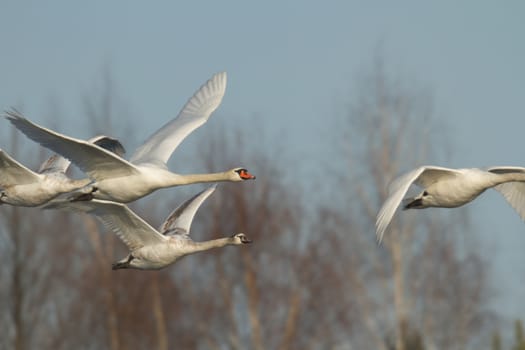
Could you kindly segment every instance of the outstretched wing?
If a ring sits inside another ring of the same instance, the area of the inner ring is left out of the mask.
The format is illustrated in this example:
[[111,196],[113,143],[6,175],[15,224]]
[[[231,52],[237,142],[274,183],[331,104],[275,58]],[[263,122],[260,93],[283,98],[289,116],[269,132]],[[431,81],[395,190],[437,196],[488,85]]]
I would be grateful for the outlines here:
[[69,137],[45,128],[31,122],[25,118],[16,110],[6,112],[6,118],[18,129],[32,140],[72,161],[74,163],[91,178],[99,181],[108,178],[125,176],[139,173],[138,169],[132,164],[115,154],[99,146],[86,141]]
[[[508,182],[495,186],[494,189],[501,193],[511,206],[513,207],[523,220],[525,220],[525,182]],[[501,174],[510,173],[516,173],[523,174],[524,179],[525,181],[525,168],[519,167],[493,167],[488,169],[489,173],[490,172]]]
[[192,221],[197,211],[204,201],[213,193],[216,188],[216,184],[197,194],[183,203],[172,212],[161,226],[159,231],[163,234],[171,232],[174,230],[179,234],[184,234],[189,235]]
[[53,154],[55,155],[50,156],[47,160],[42,163],[38,171],[39,174],[47,173],[60,172],[65,173],[67,170],[71,162],[65,158],[57,154]]
[[377,216],[376,223],[376,234],[378,242],[381,242],[385,231],[399,205],[406,194],[410,186],[413,184],[423,187],[428,187],[439,179],[445,176],[454,176],[459,173],[457,170],[433,166],[421,166],[401,176],[393,181],[389,187],[389,197],[386,199]]
[[126,152],[124,147],[119,140],[108,136],[102,135],[98,135],[86,141],[89,143],[94,144],[101,147],[106,150],[110,151],[120,157],[123,157]]
[[12,158],[6,153],[0,149],[0,188],[3,188],[14,185],[28,184],[40,181],[39,175],[35,173],[18,162]]
[[[38,171],[38,173],[43,173],[60,172],[65,173],[67,170],[71,162],[67,159],[57,154],[50,156],[45,162],[43,162]],[[113,138],[103,135],[99,135],[88,140],[89,143],[95,144],[107,150],[112,152],[121,157],[125,154],[125,150],[122,144],[117,140]]]
[[220,104],[225,93],[227,78],[226,73],[222,72],[215,75],[202,86],[188,101],[176,118],[166,124],[151,136],[138,148],[130,159],[133,164],[145,163],[156,164],[166,164],[171,155],[176,148],[184,139],[188,135],[194,130],[206,122],[210,116],[217,108]]
[[115,233],[129,248],[130,250],[134,250],[144,246],[157,244],[165,242],[168,239],[162,235],[131,210],[124,204],[108,201],[94,199],[90,201],[79,201],[71,202],[66,200],[54,201],[44,206],[43,209],[63,209],[84,212],[94,215],[109,229]]
[[495,166],[497,167],[492,167],[487,169],[487,171],[494,173],[500,174],[513,173],[525,174],[525,168],[521,167],[509,166]]

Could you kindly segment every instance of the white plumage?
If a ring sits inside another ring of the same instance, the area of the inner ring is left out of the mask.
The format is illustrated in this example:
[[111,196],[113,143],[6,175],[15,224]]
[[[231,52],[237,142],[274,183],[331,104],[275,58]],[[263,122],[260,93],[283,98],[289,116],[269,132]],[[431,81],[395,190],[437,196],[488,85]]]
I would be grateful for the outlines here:
[[525,168],[515,167],[494,167],[484,170],[475,168],[467,169],[452,169],[434,166],[422,166],[411,171],[394,180],[389,187],[389,195],[382,206],[377,216],[376,225],[376,233],[378,241],[381,242],[385,231],[394,214],[410,187],[414,184],[424,189],[418,196],[405,199],[404,209],[421,209],[429,207],[440,207],[451,208],[461,206],[473,200],[487,189],[493,187],[502,194],[523,219],[525,219]]
[[[33,207],[41,205],[62,194],[82,188],[93,181],[89,179],[81,179],[77,180],[70,178],[65,174],[71,162],[58,155],[54,155],[42,163],[37,173],[24,166],[0,149],[0,204],[4,203],[17,206]],[[88,143],[99,144],[116,153],[123,154],[125,150],[117,140],[104,136],[97,136],[87,141]]]
[[186,184],[205,182],[232,181],[241,181],[256,178],[243,168],[235,168],[224,172],[205,174],[196,174],[182,175],[173,173],[168,170],[166,163],[175,149],[188,134],[206,122],[212,113],[220,104],[224,95],[226,87],[226,73],[222,72],[215,75],[202,86],[189,100],[176,118],[169,122],[152,135],[139,147],[128,161],[105,150],[81,140],[66,136],[35,124],[26,119],[19,113],[15,111],[7,112],[6,118],[16,127],[31,139],[72,161],[94,181],[93,192],[86,198],[86,190],[82,191],[78,198],[87,199],[95,198],[126,203],[140,198],[158,189]]
[[244,233],[238,233],[232,236],[203,242],[195,242],[189,237],[191,224],[198,209],[201,205],[214,191],[217,186],[212,186],[187,200],[171,213],[162,225],[160,231],[156,230],[131,210],[124,204],[96,199],[89,201],[56,201],[45,206],[44,209],[63,209],[84,212],[94,215],[109,229],[115,233],[128,247],[130,251],[129,255],[123,259],[113,264],[113,269],[130,268],[149,270],[164,268],[184,256],[198,252],[228,245],[239,245],[251,243]]

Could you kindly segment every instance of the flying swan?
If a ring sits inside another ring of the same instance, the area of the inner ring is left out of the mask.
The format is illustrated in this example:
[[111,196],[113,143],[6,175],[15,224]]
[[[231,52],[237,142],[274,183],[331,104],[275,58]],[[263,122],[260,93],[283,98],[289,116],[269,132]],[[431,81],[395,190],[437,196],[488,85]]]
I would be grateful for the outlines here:
[[[476,168],[464,169],[452,169],[434,166],[421,166],[401,176],[393,181],[389,187],[389,195],[378,213],[376,223],[376,233],[378,242],[381,242],[385,231],[399,205],[403,200],[403,209],[423,209],[429,207],[435,207],[452,208],[461,206],[473,200],[490,187],[500,192],[513,208],[517,211],[521,218],[525,221],[525,168],[504,166],[500,167],[494,167],[484,170]],[[412,198],[403,199],[412,183],[424,189],[420,194]]]
[[[58,155],[53,155],[42,164],[37,172],[32,171],[18,162],[0,148],[0,204],[8,204],[16,206],[32,207],[39,206],[55,198],[61,194],[77,190],[91,183],[92,179],[74,179],[70,178],[65,174],[71,162]],[[107,149],[120,155],[124,154],[125,150],[118,140],[105,136],[98,136],[86,141]]]
[[201,242],[193,241],[190,237],[190,227],[197,210],[206,199],[214,192],[216,184],[192,197],[183,203],[169,215],[158,231],[147,223],[124,204],[96,199],[89,201],[56,201],[45,206],[44,209],[63,209],[84,212],[94,215],[109,229],[113,231],[128,247],[130,251],[128,256],[112,265],[112,270],[127,268],[147,270],[157,270],[174,263],[182,257],[191,254],[228,245],[241,245],[253,242],[243,233],[237,233],[232,236]]
[[166,164],[172,153],[188,134],[206,122],[211,114],[221,103],[226,87],[226,73],[222,72],[215,75],[209,80],[190,98],[177,117],[166,124],[146,140],[135,152],[129,162],[122,158],[97,146],[78,139],[66,136],[32,123],[15,110],[6,112],[6,118],[17,128],[32,140],[48,148],[70,160],[95,181],[90,190],[85,189],[75,198],[79,200],[100,199],[126,203],[136,200],[158,189],[194,183],[228,181],[242,181],[256,178],[244,168],[236,168],[223,172],[216,173],[180,175],[169,171]]

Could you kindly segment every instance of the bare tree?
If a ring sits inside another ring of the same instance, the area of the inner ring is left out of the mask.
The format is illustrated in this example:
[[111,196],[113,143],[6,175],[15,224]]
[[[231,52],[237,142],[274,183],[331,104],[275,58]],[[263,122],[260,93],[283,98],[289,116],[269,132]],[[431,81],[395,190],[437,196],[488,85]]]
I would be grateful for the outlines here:
[[[274,318],[275,330],[287,323],[287,338],[292,337],[297,316],[297,305],[290,309],[286,303],[292,299],[298,300],[293,285],[293,272],[291,263],[294,259],[294,239],[297,235],[299,207],[296,193],[278,180],[282,174],[278,166],[270,162],[265,156],[250,149],[238,132],[229,134],[221,130],[207,135],[208,144],[201,148],[199,155],[206,171],[215,171],[220,168],[234,167],[241,160],[250,160],[250,169],[256,169],[257,179],[255,183],[233,184],[221,184],[211,200],[213,214],[200,219],[195,225],[196,235],[200,231],[217,236],[227,233],[244,232],[256,242],[250,247],[243,247],[240,252],[232,249],[213,252],[191,258],[205,262],[196,264],[208,278],[199,285],[194,286],[210,310],[207,314],[191,313],[202,319],[194,321],[202,325],[204,316],[209,324],[202,336],[209,343],[241,349],[249,348],[258,349],[276,348],[280,342],[289,342],[281,332],[270,332],[268,318]],[[280,273],[289,276],[291,285],[283,289],[282,283],[271,279],[279,275],[271,273],[280,266]],[[270,314],[267,303],[279,303],[283,313],[275,312],[277,304]],[[212,292],[217,287],[217,294]]]
[[[103,336],[95,341],[94,347],[103,346],[114,350],[136,346],[139,340],[148,347],[156,343],[155,337],[147,338],[142,332],[146,331],[150,334],[156,334],[159,349],[168,349],[165,319],[162,314],[163,307],[159,287],[158,275],[154,273],[142,275],[133,272],[119,275],[111,271],[111,262],[115,259],[115,255],[124,252],[123,246],[114,235],[106,230],[92,218],[86,215],[80,215],[76,218],[82,223],[84,234],[82,240],[89,247],[87,261],[78,286],[76,298],[83,303],[82,307],[71,310],[69,317],[74,318],[78,314],[90,314],[84,335],[77,338],[78,344],[85,343],[93,331]],[[110,133],[114,130],[120,130],[119,135],[110,136],[125,136],[126,142],[132,142],[131,124],[118,117],[130,114],[119,98],[116,85],[108,67],[105,67],[99,84],[94,93],[84,95],[83,101],[85,120],[89,121],[93,134]],[[143,286],[137,294],[130,286]],[[115,120],[119,120],[119,129],[114,127]],[[155,322],[143,322],[153,318]],[[134,305],[134,310],[130,310],[130,305]],[[138,309],[143,314],[136,314]],[[138,303],[142,307],[135,307]],[[140,332],[135,331],[139,327]]]
[[[343,158],[349,161],[336,171],[348,175],[328,184],[329,200],[322,202],[322,188],[302,192],[302,185],[285,173],[299,159],[287,159],[279,144],[269,151],[252,147],[242,127],[207,129],[198,149],[186,163],[199,172],[215,171],[244,164],[258,176],[255,182],[221,185],[199,211],[192,226],[192,237],[198,241],[243,231],[255,242],[250,246],[224,249],[193,255],[161,271],[111,270],[111,262],[127,253],[124,245],[90,216],[36,210],[31,213],[14,208],[1,207],[0,252],[10,260],[0,268],[1,293],[1,325],[9,334],[0,341],[6,348],[101,349],[157,348],[208,349],[388,349],[405,350],[466,348],[479,333],[487,316],[482,310],[487,298],[485,261],[472,250],[473,238],[463,233],[468,223],[466,210],[431,210],[396,214],[382,246],[375,244],[374,225],[376,212],[385,198],[387,182],[406,169],[448,153],[436,147],[430,95],[406,90],[401,83],[390,80],[380,64],[358,84],[361,92],[351,104]],[[84,95],[82,116],[89,122],[91,134],[108,133],[129,141],[129,123],[117,117],[130,111],[120,99],[108,70],[95,94]],[[130,206],[155,227],[176,206],[206,185],[197,185],[159,191]]]
[[[256,182],[240,184],[221,184],[209,202],[212,207],[212,214],[198,214],[192,230],[197,239],[223,235],[227,233],[244,232],[254,239],[254,244],[241,250],[225,249],[190,257],[176,265],[175,283],[185,286],[180,304],[183,308],[184,320],[190,322],[192,333],[180,328],[185,324],[170,319],[169,326],[176,325],[169,333],[180,332],[179,340],[189,336],[196,339],[199,348],[266,349],[312,349],[333,347],[345,342],[345,334],[351,326],[347,311],[351,306],[351,296],[339,286],[346,270],[341,264],[333,264],[332,255],[342,254],[336,242],[330,248],[307,244],[309,233],[319,227],[303,227],[304,215],[299,185],[286,181],[285,170],[291,166],[279,152],[263,153],[250,147],[240,131],[228,132],[218,129],[206,135],[207,144],[201,144],[198,158],[203,160],[206,172],[249,162],[248,166],[257,176]],[[207,209],[206,204],[200,212]]]
[[[70,291],[67,281],[72,277],[66,263],[71,257],[74,244],[73,236],[63,235],[57,227],[73,231],[70,220],[60,213],[51,213],[42,217],[38,208],[20,208],[2,204],[0,211],[1,222],[0,227],[0,250],[4,258],[0,272],[0,292],[2,296],[0,326],[5,332],[0,341],[3,347],[17,349],[45,348],[52,344],[61,345],[61,332],[56,323],[58,313],[66,306]],[[44,158],[44,153],[39,151],[31,156],[26,147],[22,147],[17,132],[13,132],[11,138],[10,153],[30,168],[35,168]],[[64,302],[56,303],[61,298]],[[39,147],[32,144],[33,149]]]
[[474,238],[463,234],[468,226],[466,209],[462,208],[453,211],[435,210],[399,213],[392,222],[382,246],[375,245],[374,224],[378,209],[386,198],[388,182],[404,171],[432,160],[440,160],[448,150],[437,148],[439,136],[432,125],[432,101],[428,93],[406,89],[400,82],[392,80],[385,72],[383,62],[379,58],[372,72],[360,81],[358,95],[350,105],[349,132],[344,139],[344,153],[348,160],[349,176],[341,179],[343,188],[348,189],[337,200],[349,204],[327,209],[337,221],[339,234],[335,238],[344,246],[341,259],[353,268],[346,279],[345,287],[354,291],[355,306],[358,311],[356,322],[362,325],[352,343],[374,344],[375,348],[400,350],[419,349],[424,345],[426,349],[464,348],[480,329],[484,316],[483,306],[487,299],[486,262],[466,245],[461,245],[460,237],[473,242]]

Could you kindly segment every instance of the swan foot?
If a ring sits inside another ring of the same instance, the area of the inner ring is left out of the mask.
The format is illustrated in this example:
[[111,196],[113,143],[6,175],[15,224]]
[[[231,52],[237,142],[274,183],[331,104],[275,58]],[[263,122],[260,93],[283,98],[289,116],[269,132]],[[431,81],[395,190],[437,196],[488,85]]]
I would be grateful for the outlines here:
[[96,187],[92,187],[90,190],[90,192],[84,193],[80,192],[78,195],[70,197],[69,199],[71,202],[82,201],[89,201],[93,199],[94,199],[94,192],[95,192],[99,189]]
[[128,268],[129,266],[130,265],[125,262],[117,262],[112,264],[112,270],[114,270]]
[[86,194],[81,194],[77,196],[70,199],[71,202],[84,201],[92,201],[90,200],[94,199],[94,195],[92,193],[88,193]]
[[122,260],[112,264],[112,270],[123,269],[132,267],[131,266],[131,261],[135,258],[130,254],[127,258],[126,260],[122,261]]

